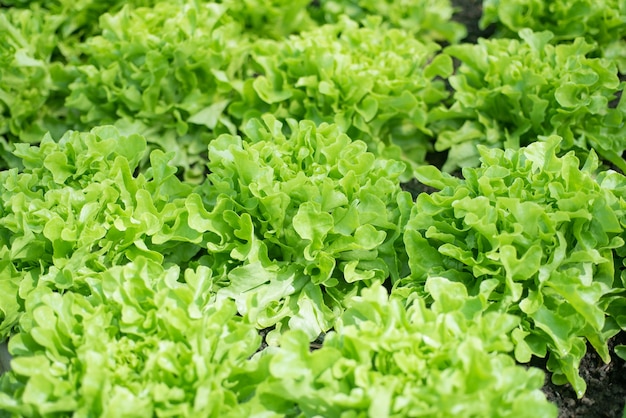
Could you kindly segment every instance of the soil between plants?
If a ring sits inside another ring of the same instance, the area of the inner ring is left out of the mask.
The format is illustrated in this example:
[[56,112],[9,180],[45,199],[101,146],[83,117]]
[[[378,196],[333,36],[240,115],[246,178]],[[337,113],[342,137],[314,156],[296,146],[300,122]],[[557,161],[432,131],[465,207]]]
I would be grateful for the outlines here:
[[[559,407],[559,418],[605,418],[622,417],[626,396],[626,362],[615,354],[612,348],[616,345],[626,343],[626,333],[622,332],[613,338],[609,343],[609,347],[611,354],[611,362],[606,365],[592,347],[588,345],[587,353],[580,364],[580,375],[586,382],[588,386],[584,398],[578,399],[570,385],[559,386],[552,383],[549,374],[546,375],[546,381],[542,390],[546,395],[547,399]],[[542,364],[536,364],[541,368]]]
[[[623,416],[626,397],[626,362],[615,354],[613,350],[614,345],[626,344],[626,332],[621,332],[610,340],[609,345],[611,356],[611,363],[605,364],[590,344],[579,368],[580,374],[587,384],[587,390],[583,398],[578,399],[570,385],[556,385],[551,382],[551,374],[546,370],[545,359],[534,359],[530,365],[543,369],[546,373],[546,380],[542,389],[548,400],[559,407],[559,418],[619,418]],[[451,0],[452,5],[457,9],[454,20],[465,25],[467,29],[467,35],[463,42],[474,43],[479,38],[489,38],[494,32],[494,28],[479,29],[478,23],[482,14],[482,0]],[[409,188],[412,194],[431,191],[422,185],[412,184]]]

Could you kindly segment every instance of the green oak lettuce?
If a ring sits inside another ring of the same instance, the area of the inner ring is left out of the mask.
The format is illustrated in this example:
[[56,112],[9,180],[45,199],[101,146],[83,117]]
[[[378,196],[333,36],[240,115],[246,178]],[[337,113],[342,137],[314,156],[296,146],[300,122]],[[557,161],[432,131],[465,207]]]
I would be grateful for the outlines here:
[[179,281],[180,270],[177,266],[166,268],[141,256],[133,262],[90,276],[88,292],[57,293],[46,287],[40,287],[26,299],[27,312],[20,321],[20,331],[10,339],[9,348],[12,355],[11,371],[0,376],[0,416],[27,417],[75,416],[126,417],[179,416],[220,417],[237,407],[238,395],[226,382],[237,366],[246,361],[259,348],[260,338],[256,330],[237,316],[234,304],[227,301],[212,303],[210,295],[212,279],[209,270],[186,271],[185,280]]
[[372,151],[414,163],[424,162],[426,153],[432,149],[432,133],[427,125],[429,111],[449,96],[441,77],[447,77],[452,71],[452,62],[449,56],[436,54],[440,48],[437,44],[412,38],[405,30],[385,28],[375,20],[360,28],[357,23],[344,17],[338,23],[321,27],[281,41],[256,42],[251,51],[251,68],[258,77],[246,79],[242,85],[241,99],[234,101],[229,110],[235,117],[244,121],[263,112],[270,112],[282,119],[289,117],[336,124],[353,139],[365,141]]
[[166,268],[141,257],[128,265],[118,266],[93,276],[88,295],[75,292],[60,294],[43,287],[28,297],[29,314],[21,318],[21,331],[11,338],[12,370],[0,377],[0,416],[36,417],[57,415],[119,417],[186,416],[219,417],[271,417],[356,416],[399,417],[418,415],[434,417],[457,416],[554,417],[557,411],[539,390],[545,378],[540,370],[518,366],[508,354],[514,347],[508,333],[519,325],[519,317],[487,310],[494,283],[485,283],[477,295],[469,296],[464,286],[441,277],[429,278],[427,283],[435,302],[430,308],[421,297],[389,297],[383,287],[378,284],[347,301],[348,308],[319,350],[309,352],[308,337],[303,331],[290,330],[279,339],[279,344],[255,354],[261,341],[255,329],[238,317],[233,302],[211,299],[212,276],[210,270],[187,271],[182,282],[177,267]]
[[[78,128],[76,110],[69,110],[65,105],[66,98],[70,95],[69,84],[78,76],[74,66],[82,64],[84,56],[81,45],[89,37],[100,33],[99,18],[105,11],[113,12],[121,8],[123,2],[100,2],[92,0],[70,1],[1,1],[11,7],[0,9],[0,32],[4,35],[0,39],[0,137],[4,150],[1,156],[5,166],[15,166],[15,160],[10,154],[13,143],[22,142],[37,143],[45,133],[51,132],[53,139],[59,139],[66,130]],[[132,6],[142,5],[142,1],[133,1]]]
[[[145,8],[140,13],[145,13],[159,3],[166,3],[159,0],[103,1],[91,0],[1,0],[0,4],[20,8],[42,10],[55,20],[58,26],[57,33],[64,39],[73,38],[78,41],[99,34],[102,30],[99,20],[102,15],[118,13],[124,6],[134,9]],[[243,1],[229,0],[202,0],[194,3],[201,4],[221,4],[229,9],[229,14],[236,20],[240,22],[245,29],[259,36],[280,38],[314,25],[308,14],[306,8],[308,1],[299,0],[295,1],[275,0],[270,1],[248,0]],[[184,1],[175,3],[183,7],[193,4],[194,2]]]
[[214,3],[220,3],[228,8],[228,15],[235,21],[240,23],[246,34],[254,38],[265,39],[282,39],[317,26],[308,13],[307,7],[311,2],[307,0],[219,0]]
[[76,1],[60,1],[5,2],[14,7],[0,9],[0,31],[5,34],[0,41],[0,143],[4,149],[0,154],[3,166],[15,166],[9,150],[14,142],[36,142],[49,130],[56,141],[69,129],[88,130],[94,127],[119,121],[126,130],[145,134],[162,149],[179,150],[176,165],[187,168],[197,162],[196,156],[203,153],[210,136],[202,131],[215,128],[218,123],[223,131],[234,132],[234,127],[227,117],[219,119],[233,91],[232,85],[244,77],[234,74],[245,55],[246,40],[267,37],[281,39],[289,34],[316,26],[306,12],[306,2],[277,0],[273,2],[236,1],[206,2],[136,0],[131,2],[82,0]]
[[124,9],[101,17],[102,35],[89,38],[82,44],[86,63],[76,67],[77,76],[69,86],[71,92],[64,104],[75,118],[73,124],[87,130],[99,124],[115,123],[124,131],[141,133],[157,148],[177,151],[174,164],[184,169],[185,179],[198,181],[202,176],[202,160],[209,142],[222,133],[239,134],[250,120],[268,112],[283,120],[290,118],[336,123],[353,138],[365,140],[372,150],[399,158],[403,153],[408,161],[420,163],[431,148],[432,133],[426,125],[428,111],[449,96],[439,76],[446,76],[453,70],[449,56],[435,57],[440,47],[435,43],[418,41],[402,29],[388,29],[373,21],[368,27],[362,27],[345,17],[338,23],[317,28],[301,24],[301,29],[311,29],[289,37],[255,37],[253,29],[246,28],[237,8],[225,2],[178,5],[160,2],[153,8]]
[[624,100],[614,107],[609,104],[622,88],[615,63],[609,60],[590,57],[594,47],[581,38],[554,46],[548,43],[553,34],[547,32],[535,32],[525,29],[520,32],[521,40],[507,39],[479,40],[477,45],[452,45],[444,51],[460,61],[460,66],[448,80],[454,91],[450,105],[435,110],[429,114],[430,127],[437,135],[435,150],[450,150],[444,169],[450,171],[458,167],[477,165],[478,159],[476,145],[515,149],[529,144],[541,136],[556,134],[563,137],[561,151],[576,150],[582,158],[593,148],[604,160],[626,171],[626,164],[621,156],[626,149],[624,138],[626,132]]
[[[15,153],[24,168],[0,172],[0,253],[4,256],[0,267],[6,275],[1,287],[7,292],[0,301],[2,337],[10,336],[24,310],[24,301],[33,290],[43,286],[61,292],[69,291],[84,292],[91,274],[144,257],[164,266],[177,265],[183,268],[211,268],[216,274],[220,297],[236,299],[238,310],[260,328],[274,326],[304,329],[312,339],[330,328],[342,309],[342,300],[362,286],[378,281],[396,280],[406,274],[406,255],[402,249],[401,232],[410,212],[411,196],[401,190],[398,180],[407,167],[401,162],[380,158],[366,151],[366,143],[351,140],[335,126],[291,121],[287,127],[271,116],[249,122],[247,140],[224,134],[209,145],[206,182],[196,188],[179,181],[170,155],[156,149],[150,152],[144,137],[123,134],[113,127],[101,127],[85,133],[69,131],[58,143],[45,136],[39,146],[17,143]],[[285,137],[283,128],[292,132]]]
[[160,3],[151,8],[132,9],[127,6],[118,12],[104,15],[100,20],[103,34],[88,38],[83,45],[86,63],[76,67],[77,76],[69,87],[71,91],[64,105],[78,116],[72,123],[87,130],[94,126],[117,122],[124,132],[139,132],[158,148],[175,152],[175,164],[186,169],[187,177],[200,177],[201,173],[189,171],[190,167],[198,165],[214,132],[236,132],[233,122],[223,112],[234,93],[234,81],[243,77],[239,73],[245,54],[246,41],[243,36],[241,25],[228,16],[226,6],[214,3]]
[[44,133],[51,130],[57,132],[65,130],[63,103],[62,97],[68,93],[64,88],[64,71],[62,66],[51,62],[51,56],[58,43],[58,38],[55,33],[58,26],[54,20],[48,20],[40,10],[11,10],[0,13],[0,83],[0,141],[2,150],[0,150],[0,167],[16,166],[15,158],[11,155],[12,143],[21,141],[26,142],[34,142],[40,140]]
[[623,51],[624,47],[623,39],[626,34],[626,4],[619,0],[578,0],[574,2],[563,0],[558,0],[547,2],[540,0],[484,0],[482,17],[479,24],[483,28],[494,23],[497,29],[496,36],[510,36],[515,37],[523,28],[529,28],[535,31],[550,31],[555,34],[554,41],[558,42],[572,40],[578,37],[583,37],[588,41],[594,44],[603,56],[610,59],[617,59],[622,73],[626,67],[626,56]]
[[[169,162],[172,156],[157,150],[148,155],[145,138],[137,135],[124,136],[112,127],[99,127],[87,133],[69,132],[57,143],[48,136],[43,138],[40,145],[16,144],[15,156],[19,158],[23,168],[0,171],[0,251],[3,255],[0,267],[3,272],[2,288],[7,291],[0,299],[0,330],[3,337],[7,336],[24,307],[22,301],[34,287],[45,286],[61,291],[83,291],[91,271],[102,271],[111,266],[126,263],[142,256],[160,263],[184,264],[200,250],[202,235],[188,226],[185,200],[192,187],[181,183],[175,175],[176,169]],[[143,158],[149,159],[149,168],[143,173],[135,173]]]
[[[410,211],[411,196],[401,190],[398,179],[405,170],[403,162],[377,157],[366,150],[366,143],[351,140],[334,125],[316,125],[310,121],[295,122],[291,119],[286,127],[270,115],[261,120],[253,120],[248,126],[246,139],[225,134],[210,143],[207,181],[186,199],[189,227],[203,235],[207,253],[197,261],[228,277],[228,281],[217,295],[235,299],[240,312],[262,328],[273,326],[303,329],[311,339],[330,328],[342,309],[343,298],[376,281],[398,280],[406,271],[406,256],[402,248],[402,230]],[[285,127],[291,132],[287,136],[282,132]]]
[[377,286],[363,290],[361,295],[350,299],[348,308],[339,321],[335,330],[327,334],[321,349],[310,352],[307,346],[307,336],[300,331],[290,331],[282,336],[279,347],[268,347],[234,379],[244,397],[247,391],[249,400],[242,404],[242,416],[333,417],[405,417],[409,416],[442,417],[458,416],[463,417],[556,417],[556,407],[548,402],[540,391],[544,378],[540,370],[517,365],[507,353],[514,347],[507,334],[519,324],[519,318],[504,313],[488,312],[488,297],[494,286],[486,284],[478,295],[469,297],[463,285],[438,277],[427,279],[436,303],[430,309],[420,297],[410,297],[408,303],[393,295],[389,298],[384,288]]
[[118,11],[125,4],[129,4],[133,7],[148,6],[154,5],[158,0],[133,0],[128,2],[119,0],[100,1],[94,0],[1,0],[0,4],[14,8],[27,9],[45,15],[47,21],[55,25],[55,33],[62,44],[58,44],[59,51],[66,60],[78,60],[78,55],[70,53],[69,46],[74,46],[82,40],[99,32],[99,17],[105,13]]
[[320,24],[337,22],[342,14],[366,26],[372,17],[381,18],[385,27],[405,29],[418,39],[441,41],[446,41],[450,43],[455,43],[462,39],[466,33],[465,27],[451,19],[454,11],[449,0],[320,0],[310,6],[310,13]]
[[[620,272],[619,281],[617,281],[610,297],[610,301],[605,310],[608,314],[622,330],[626,330],[626,247],[624,246],[616,249],[616,269]],[[626,230],[626,177],[616,172],[609,171],[598,175],[598,181],[604,189],[609,190],[617,196],[621,205],[621,210],[617,211],[623,230]],[[626,346],[615,346],[616,353],[621,357],[626,359]]]
[[491,310],[509,312],[522,318],[521,327],[511,333],[516,344],[515,355],[519,362],[528,362],[532,356],[544,357],[549,352],[548,368],[557,382],[569,380],[580,397],[585,392],[585,382],[578,374],[578,366],[586,350],[586,341],[590,342],[606,362],[610,359],[606,341],[619,330],[616,320],[605,312],[609,304],[615,299],[613,295],[623,284],[616,269],[617,252],[624,244],[624,200],[608,187],[620,174],[596,176],[598,161],[593,151],[582,167],[572,151],[558,158],[561,138],[552,137],[519,150],[506,150],[479,148],[483,164],[478,168],[463,169],[464,179],[454,178],[428,166],[417,170],[419,181],[441,190],[430,195],[422,194],[418,197],[404,236],[412,275],[403,282],[419,291],[429,276],[442,276],[464,284],[472,295],[487,281],[497,283],[490,297]]

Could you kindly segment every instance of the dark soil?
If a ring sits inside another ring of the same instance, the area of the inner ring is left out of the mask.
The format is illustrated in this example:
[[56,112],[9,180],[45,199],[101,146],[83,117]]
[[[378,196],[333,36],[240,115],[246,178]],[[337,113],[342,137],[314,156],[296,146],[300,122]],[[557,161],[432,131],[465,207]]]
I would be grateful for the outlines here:
[[482,14],[482,0],[451,0],[452,4],[457,11],[453,18],[456,21],[465,25],[467,29],[467,36],[462,42],[475,43],[479,37],[488,38],[494,33],[495,29],[493,26],[489,27],[484,30],[480,29],[478,24]]
[[[587,391],[582,399],[578,399],[570,385],[556,385],[552,383],[550,373],[546,371],[546,382],[542,390],[546,395],[547,399],[557,405],[559,409],[559,418],[622,418],[626,397],[626,362],[613,353],[613,346],[626,343],[626,333],[622,332],[611,340],[609,346],[612,354],[610,363],[606,365],[590,345],[579,369],[581,377],[587,382]],[[493,26],[482,30],[477,26],[482,13],[482,0],[451,0],[452,4],[457,10],[454,19],[467,27],[468,34],[464,42],[476,42],[478,38],[487,38],[493,34],[495,30]],[[426,186],[414,184],[407,188],[414,194],[430,191]],[[545,370],[545,360],[537,359],[532,364]]]
[[588,351],[580,366],[580,375],[586,382],[588,386],[585,395],[582,399],[578,399],[570,385],[559,386],[552,383],[548,374],[543,390],[548,400],[558,405],[560,418],[607,418],[622,417],[626,396],[626,362],[612,352],[615,345],[626,343],[626,333],[622,332],[611,340],[609,346],[612,354],[610,363],[606,365],[590,345]]

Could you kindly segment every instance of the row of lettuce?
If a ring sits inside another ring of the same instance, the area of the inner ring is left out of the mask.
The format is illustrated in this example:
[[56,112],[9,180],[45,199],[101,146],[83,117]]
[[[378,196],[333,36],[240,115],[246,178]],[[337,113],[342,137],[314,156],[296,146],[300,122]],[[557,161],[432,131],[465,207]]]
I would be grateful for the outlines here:
[[[558,1],[548,11],[542,2],[514,1],[507,8],[486,0],[483,24],[500,21],[499,37],[470,45],[459,43],[465,28],[449,20],[453,10],[447,1],[338,1],[104,2],[1,1],[0,39],[0,135],[4,148],[0,178],[0,340],[9,340],[11,370],[0,376],[0,416],[204,416],[208,417],[275,416],[556,416],[558,410],[542,395],[543,372],[517,364],[545,357],[554,382],[571,384],[580,398],[586,387],[577,370],[589,342],[605,361],[611,360],[606,341],[626,327],[625,254],[626,199],[624,102],[614,101],[621,91],[616,50],[626,29],[626,12],[605,2],[577,2],[577,9]],[[415,197],[403,190],[403,182],[415,178],[437,191]],[[570,32],[549,25],[553,17],[583,24]],[[448,151],[442,170],[426,165],[435,151]],[[321,348],[311,353],[308,342],[324,336]],[[461,178],[445,174],[463,167]]]
[[[587,8],[558,11],[572,13],[570,20],[585,12],[580,35],[546,32],[540,18],[532,27],[518,30],[518,37],[481,40],[478,45],[458,44],[465,28],[448,20],[453,10],[446,0],[408,0],[404,2],[332,1],[313,6],[307,1],[233,1],[211,2],[180,0],[173,2],[109,2],[57,0],[27,3],[29,8],[10,7],[0,13],[0,29],[5,34],[0,45],[0,134],[4,145],[3,166],[20,166],[10,150],[15,142],[37,143],[48,130],[56,141],[69,129],[81,130],[112,123],[127,132],[141,132],[155,148],[177,151],[175,163],[188,181],[201,181],[204,171],[203,160],[208,143],[222,133],[239,134],[248,121],[269,112],[281,120],[291,119],[335,123],[353,139],[363,140],[373,152],[417,165],[428,161],[428,152],[448,151],[445,171],[478,164],[477,144],[510,148],[528,145],[542,135],[558,134],[564,138],[562,150],[574,149],[583,156],[592,148],[606,161],[624,170],[624,104],[610,103],[621,89],[617,68],[620,61],[608,51],[626,35],[625,11],[607,2],[585,2]],[[507,9],[498,5],[486,6],[485,22],[496,20],[492,8],[503,14]],[[442,50],[436,40],[457,44]],[[458,70],[453,73],[453,59],[458,61]],[[571,26],[553,25],[547,29]]]
[[[73,411],[80,416],[151,416],[155,415],[226,416],[342,415],[337,411],[361,411],[372,416],[425,414],[438,417],[453,413],[504,416],[554,416],[555,410],[540,393],[543,373],[514,364],[548,355],[548,367],[562,383],[569,380],[582,396],[585,384],[576,370],[589,342],[608,361],[607,339],[626,327],[623,266],[626,211],[626,177],[614,171],[599,172],[595,153],[582,166],[573,152],[557,157],[561,139],[555,136],[517,151],[481,148],[483,165],[465,169],[463,181],[428,166],[417,170],[420,179],[441,191],[413,198],[399,186],[405,164],[367,152],[365,143],[349,139],[336,125],[291,122],[292,137],[284,137],[279,121],[267,116],[262,124],[251,125],[246,139],[224,134],[209,145],[208,176],[200,186],[183,183],[176,176],[171,154],[151,150],[145,173],[136,169],[149,150],[141,135],[122,136],[114,127],[97,128],[88,133],[68,133],[57,143],[46,137],[38,147],[18,143],[15,152],[26,168],[0,172],[2,208],[2,332],[13,355],[12,370],[1,377],[0,405],[17,416],[46,416]],[[259,347],[258,329],[274,328],[265,338],[272,347],[252,356]],[[309,354],[309,342],[332,328],[321,350]],[[391,296],[382,284],[392,285]]]

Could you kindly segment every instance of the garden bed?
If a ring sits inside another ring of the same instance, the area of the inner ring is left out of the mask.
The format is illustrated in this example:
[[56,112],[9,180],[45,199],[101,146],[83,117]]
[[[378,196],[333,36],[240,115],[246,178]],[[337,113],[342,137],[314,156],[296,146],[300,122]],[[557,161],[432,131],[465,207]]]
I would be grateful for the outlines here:
[[455,1],[439,0],[381,1],[356,0],[188,1],[0,0],[0,109],[0,398],[0,417],[83,416],[150,417],[156,416],[241,417],[383,416],[620,417],[624,411],[626,340],[626,176],[626,103],[622,103],[626,11],[585,1],[526,4],[521,1]]

